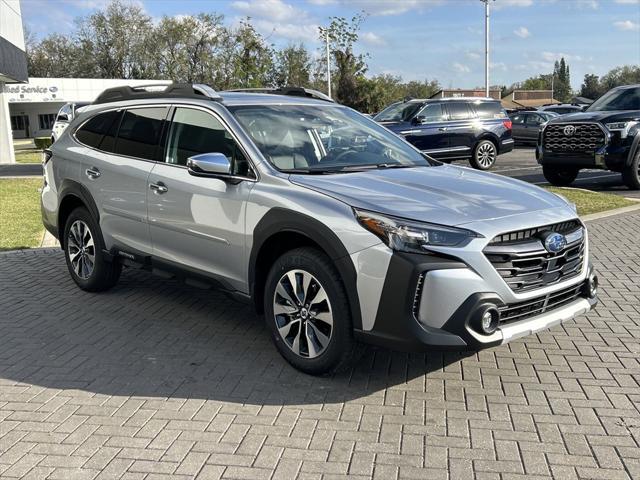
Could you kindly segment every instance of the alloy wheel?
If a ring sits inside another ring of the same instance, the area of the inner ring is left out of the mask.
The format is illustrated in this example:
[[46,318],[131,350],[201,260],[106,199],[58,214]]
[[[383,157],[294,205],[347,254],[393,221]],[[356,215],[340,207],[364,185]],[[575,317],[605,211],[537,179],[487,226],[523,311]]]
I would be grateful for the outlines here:
[[77,220],[70,226],[67,242],[67,251],[72,268],[76,275],[83,280],[87,280],[93,272],[95,264],[95,246],[93,237],[87,224],[81,220]]
[[333,317],[330,301],[324,288],[316,277],[305,271],[296,269],[288,271],[279,280],[273,297],[273,310],[276,326],[280,336],[284,342],[293,353],[304,358],[314,358],[320,356],[329,345],[333,331]]
[[489,142],[486,142],[479,146],[476,155],[478,164],[485,168],[492,166],[495,161],[496,153],[494,145]]

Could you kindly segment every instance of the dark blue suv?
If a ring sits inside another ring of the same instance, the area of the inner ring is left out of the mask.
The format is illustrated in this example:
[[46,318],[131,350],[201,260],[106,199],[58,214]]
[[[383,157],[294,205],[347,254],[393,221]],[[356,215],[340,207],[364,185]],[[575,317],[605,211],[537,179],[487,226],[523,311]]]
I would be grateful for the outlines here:
[[394,103],[376,115],[374,119],[405,139],[423,152],[439,160],[447,162],[456,159],[468,159],[473,167],[482,170],[488,170],[494,165],[498,155],[511,151],[514,146],[511,131],[512,123],[498,100],[487,98],[448,98],[423,100],[416,99]]

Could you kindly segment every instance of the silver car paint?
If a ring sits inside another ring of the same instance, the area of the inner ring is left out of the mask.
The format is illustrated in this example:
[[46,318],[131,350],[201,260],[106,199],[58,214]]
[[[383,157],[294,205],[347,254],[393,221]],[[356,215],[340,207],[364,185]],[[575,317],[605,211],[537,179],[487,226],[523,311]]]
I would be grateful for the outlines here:
[[[116,242],[148,252],[183,265],[196,266],[225,279],[239,291],[249,293],[248,263],[253,243],[253,233],[260,220],[273,208],[282,208],[313,217],[331,230],[341,239],[357,271],[357,284],[364,330],[372,330],[392,251],[374,235],[362,228],[355,219],[352,207],[365,208],[397,216],[447,225],[462,225],[483,235],[463,248],[432,248],[460,258],[471,267],[445,273],[434,271],[426,281],[443,280],[442,287],[433,288],[439,295],[423,293],[424,306],[420,311],[420,321],[426,329],[440,326],[459,305],[465,294],[481,291],[495,292],[507,303],[545,294],[584,280],[587,274],[588,244],[582,275],[568,281],[526,293],[514,294],[483,255],[482,250],[493,236],[504,232],[554,223],[576,217],[575,211],[561,198],[525,183],[465,168],[446,166],[374,171],[324,176],[289,175],[279,172],[268,163],[232,115],[215,101],[181,100],[171,104],[198,106],[218,115],[248,154],[258,178],[257,182],[243,182],[236,187],[216,179],[191,177],[184,168],[138,160],[133,161],[152,165],[151,176],[145,180],[144,189],[149,216],[141,215],[142,200],[138,188],[148,167],[128,165],[126,158],[110,159],[117,165],[136,171],[134,193],[125,194],[114,184],[93,190],[106,199],[107,210],[99,203],[103,231],[114,228],[117,234],[105,232],[105,241],[108,249]],[[96,111],[129,106],[125,103],[87,107],[74,124],[53,147],[54,155],[64,156],[72,165],[94,163],[97,152],[77,143],[69,132]],[[65,171],[49,167],[53,181],[42,191],[46,214],[53,218],[56,179],[73,178],[86,185],[88,180],[77,166]],[[172,195],[161,198],[149,191],[148,182],[162,180],[167,184]],[[304,99],[282,99],[264,95],[264,103],[309,104],[319,105],[323,103]],[[114,206],[121,197],[135,204],[130,208],[118,209]],[[145,229],[151,225],[152,239],[144,246]],[[126,220],[115,220],[116,212],[129,221],[136,220],[127,232]],[[152,101],[137,101],[136,106],[156,104]],[[471,278],[473,282],[459,281]]]

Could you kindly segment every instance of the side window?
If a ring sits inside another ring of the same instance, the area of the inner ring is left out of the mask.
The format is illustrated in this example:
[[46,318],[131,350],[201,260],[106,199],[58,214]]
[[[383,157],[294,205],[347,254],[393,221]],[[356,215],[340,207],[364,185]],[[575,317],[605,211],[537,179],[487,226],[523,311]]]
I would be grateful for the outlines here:
[[104,112],[93,117],[81,126],[75,133],[76,139],[81,143],[87,146],[98,149],[100,146],[105,134],[109,130],[119,117],[120,113],[117,111]]
[[515,115],[510,117],[513,124],[524,124],[524,123],[526,116],[522,114],[518,114],[520,115]]
[[450,120],[466,120],[471,118],[472,116],[467,104],[464,102],[451,102],[447,104]]
[[151,107],[149,108],[138,108],[126,110],[121,122],[115,146],[115,153],[132,157],[151,160],[156,160],[156,153],[163,123],[167,112],[167,107]]
[[228,157],[232,166],[233,175],[245,176],[249,175],[249,163],[234,139],[221,123],[212,115],[201,110],[186,108],[176,108],[170,128],[166,159],[167,163],[185,166],[188,158],[195,155],[205,153],[221,153]]
[[446,120],[442,107],[441,103],[430,103],[425,106],[415,117],[420,117],[423,123],[441,122]]
[[536,114],[529,114],[527,117],[526,121],[527,125],[539,125],[545,122],[543,119],[540,115]]
[[479,118],[483,119],[487,119],[502,118],[504,117],[500,103],[496,102],[485,101],[473,105],[474,108]]

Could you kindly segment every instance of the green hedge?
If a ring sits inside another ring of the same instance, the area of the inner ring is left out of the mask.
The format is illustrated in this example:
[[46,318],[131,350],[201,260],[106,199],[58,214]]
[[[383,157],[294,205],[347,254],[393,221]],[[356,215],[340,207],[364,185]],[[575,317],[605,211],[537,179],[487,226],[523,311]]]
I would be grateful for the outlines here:
[[50,147],[52,143],[52,142],[50,137],[36,137],[38,138],[34,138],[35,147],[40,150],[43,150]]

